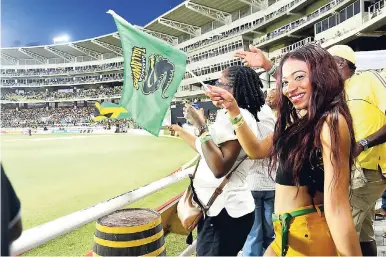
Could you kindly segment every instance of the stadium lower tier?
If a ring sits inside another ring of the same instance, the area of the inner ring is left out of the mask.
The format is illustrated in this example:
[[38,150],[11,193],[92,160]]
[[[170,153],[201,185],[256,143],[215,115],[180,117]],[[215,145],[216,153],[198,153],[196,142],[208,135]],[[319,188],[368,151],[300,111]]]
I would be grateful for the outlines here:
[[103,120],[95,123],[92,119],[95,108],[94,106],[90,106],[86,107],[73,107],[51,108],[39,108],[17,109],[2,108],[1,113],[1,128],[19,128],[53,126],[53,125],[60,126],[65,126],[69,125],[74,126],[84,125],[87,126],[97,124],[105,126],[124,126],[126,125],[134,128],[139,127],[131,120],[121,120],[117,121],[107,120]]
[[121,85],[116,86],[104,85],[98,87],[80,88],[74,88],[74,87],[58,89],[54,87],[49,89],[48,88],[28,89],[13,89],[11,90],[2,88],[1,100],[20,102],[27,100],[40,100],[47,101],[54,100],[73,99],[92,98],[96,98],[115,97],[120,96],[122,89]]

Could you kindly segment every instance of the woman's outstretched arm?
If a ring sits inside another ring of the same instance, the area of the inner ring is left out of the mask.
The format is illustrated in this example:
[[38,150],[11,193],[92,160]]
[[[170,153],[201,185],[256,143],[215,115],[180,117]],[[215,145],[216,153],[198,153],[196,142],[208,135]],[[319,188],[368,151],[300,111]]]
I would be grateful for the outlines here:
[[[267,157],[270,153],[272,146],[272,142],[273,134],[268,135],[267,137],[261,140],[257,139],[257,138],[249,127],[245,121],[241,126],[235,129],[236,135],[239,142],[242,147],[247,154],[251,159],[262,159]],[[207,86],[211,91],[206,93],[217,106],[226,109],[231,120],[240,114],[240,110],[233,96],[227,91],[217,87]]]
[[169,126],[169,130],[178,132],[179,137],[183,139],[191,148],[197,152],[196,145],[195,147],[195,142],[197,137],[193,135],[184,129],[180,126],[176,124],[173,124]]

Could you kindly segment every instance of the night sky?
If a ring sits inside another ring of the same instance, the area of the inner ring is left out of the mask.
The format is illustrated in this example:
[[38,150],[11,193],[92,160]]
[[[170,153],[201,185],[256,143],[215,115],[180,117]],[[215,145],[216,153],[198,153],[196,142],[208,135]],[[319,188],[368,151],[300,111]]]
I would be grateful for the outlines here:
[[12,47],[51,44],[54,37],[64,34],[69,35],[71,41],[86,39],[110,33],[116,31],[116,27],[111,15],[105,13],[107,10],[111,9],[131,23],[142,26],[146,24],[177,5],[184,0],[141,0],[137,1],[131,0],[1,0],[1,47]]

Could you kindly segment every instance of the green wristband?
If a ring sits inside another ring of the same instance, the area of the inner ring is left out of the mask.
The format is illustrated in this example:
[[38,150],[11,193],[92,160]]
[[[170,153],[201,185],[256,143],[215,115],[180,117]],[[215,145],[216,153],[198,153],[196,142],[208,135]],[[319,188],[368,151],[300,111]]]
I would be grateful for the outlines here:
[[268,74],[272,76],[275,72],[277,67],[274,63],[272,67],[268,72]]
[[203,144],[208,141],[212,139],[213,138],[209,135],[204,136],[206,137],[200,138],[200,143]]
[[232,119],[231,120],[232,125],[233,125],[239,122],[243,117],[241,114],[241,113]]

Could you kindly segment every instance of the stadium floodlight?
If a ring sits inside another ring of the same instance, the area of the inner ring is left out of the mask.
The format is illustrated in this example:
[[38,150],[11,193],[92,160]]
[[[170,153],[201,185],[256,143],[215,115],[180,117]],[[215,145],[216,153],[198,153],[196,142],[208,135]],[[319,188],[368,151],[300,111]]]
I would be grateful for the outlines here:
[[53,39],[53,43],[55,44],[59,42],[68,42],[70,39],[68,35],[62,35],[60,36],[54,37]]

